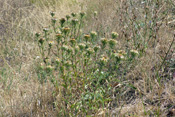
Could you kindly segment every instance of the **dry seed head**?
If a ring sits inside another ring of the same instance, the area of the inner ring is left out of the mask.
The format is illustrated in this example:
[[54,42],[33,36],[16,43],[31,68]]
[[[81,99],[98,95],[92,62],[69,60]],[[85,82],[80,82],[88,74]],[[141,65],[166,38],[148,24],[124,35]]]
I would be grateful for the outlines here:
[[108,62],[108,58],[106,56],[102,55],[100,59],[100,61],[104,63]]

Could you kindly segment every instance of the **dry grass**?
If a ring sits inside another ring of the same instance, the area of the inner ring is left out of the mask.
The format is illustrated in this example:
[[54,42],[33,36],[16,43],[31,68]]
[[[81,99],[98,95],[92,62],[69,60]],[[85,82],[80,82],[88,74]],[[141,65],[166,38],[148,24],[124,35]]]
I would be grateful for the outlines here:
[[[104,0],[85,1],[81,0],[77,2],[74,0],[63,0],[59,2],[55,0],[50,1],[46,0],[43,1],[39,0],[34,2],[33,0],[26,1],[21,2],[21,0],[5,0],[0,2],[0,10],[1,14],[0,19],[0,99],[0,116],[56,116],[56,114],[52,104],[55,98],[52,94],[54,87],[48,80],[46,84],[41,84],[38,82],[37,75],[35,71],[36,65],[39,61],[36,56],[40,56],[39,54],[37,45],[35,42],[33,34],[40,31],[43,27],[47,27],[50,22],[50,18],[49,11],[56,11],[56,17],[59,19],[72,12],[78,12],[82,10],[87,12],[87,20],[85,30],[87,32],[94,30],[105,37],[109,37],[108,33],[112,31],[119,32],[120,35],[118,39],[120,48],[123,48],[127,46],[134,49],[133,42],[126,44],[126,39],[132,39],[132,26],[130,26],[131,21],[125,22],[124,13],[124,7],[128,5],[124,1]],[[160,85],[156,75],[157,70],[161,64],[163,56],[164,58],[173,38],[172,32],[175,31],[164,22],[157,33],[158,37],[157,36],[156,44],[152,46],[153,41],[151,41],[143,56],[137,59],[138,60],[131,65],[133,69],[129,70],[125,78],[125,82],[130,83],[138,89],[133,92],[131,88],[123,86],[125,90],[121,89],[123,94],[121,97],[117,107],[113,106],[111,110],[105,111],[103,109],[96,114],[101,117],[105,112],[109,112],[111,115],[122,116],[127,116],[130,114],[134,116],[166,116],[169,110],[167,110],[175,104],[175,97],[174,82],[172,74],[175,72],[174,67],[170,67],[167,62],[164,67],[164,71],[159,71],[162,79]],[[166,60],[168,61],[171,59],[174,52],[175,47],[174,44]],[[98,11],[98,15],[94,18],[93,14],[93,10]],[[168,17],[172,17],[169,14],[167,17],[168,22],[173,21]],[[125,23],[129,26],[126,29]],[[132,14],[128,16],[132,19]],[[124,19],[122,23],[120,17]],[[161,9],[164,9],[163,4]],[[60,100],[57,95],[57,100]],[[121,99],[123,95],[125,98]],[[115,10],[120,8],[120,10]]]

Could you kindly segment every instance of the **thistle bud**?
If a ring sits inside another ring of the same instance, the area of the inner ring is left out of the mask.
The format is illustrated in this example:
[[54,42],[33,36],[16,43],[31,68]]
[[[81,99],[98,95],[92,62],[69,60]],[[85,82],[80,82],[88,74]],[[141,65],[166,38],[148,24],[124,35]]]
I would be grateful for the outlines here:
[[46,65],[46,70],[47,72],[51,72],[53,69],[54,68],[50,65],[48,65],[47,67]]
[[52,18],[51,20],[53,24],[55,24],[57,20],[58,19]]
[[40,35],[40,33],[35,33],[35,36],[38,38]]
[[87,50],[87,54],[90,55],[94,53],[94,50],[92,48],[88,48]]
[[48,28],[43,28],[43,30],[46,34],[49,30]]
[[60,59],[58,58],[56,58],[56,63],[59,64],[60,63]]

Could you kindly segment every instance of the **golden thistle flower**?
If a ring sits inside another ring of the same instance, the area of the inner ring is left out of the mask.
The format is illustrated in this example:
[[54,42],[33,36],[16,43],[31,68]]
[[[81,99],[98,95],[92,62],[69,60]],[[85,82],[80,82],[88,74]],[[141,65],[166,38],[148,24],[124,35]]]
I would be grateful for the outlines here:
[[112,32],[111,35],[112,35],[112,39],[114,39],[118,37],[120,35],[116,32]]

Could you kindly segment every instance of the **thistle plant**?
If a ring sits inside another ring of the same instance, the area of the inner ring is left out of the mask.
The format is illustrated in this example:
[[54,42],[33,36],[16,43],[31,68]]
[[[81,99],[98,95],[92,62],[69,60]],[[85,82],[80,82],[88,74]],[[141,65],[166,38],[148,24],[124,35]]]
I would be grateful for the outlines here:
[[[55,93],[61,93],[61,106],[57,105],[58,113],[63,116],[68,116],[67,113],[73,114],[77,114],[82,109],[86,114],[88,108],[96,108],[104,107],[109,97],[103,92],[109,92],[109,82],[110,84],[109,76],[118,76],[115,71],[119,71],[120,63],[124,61],[127,54],[129,54],[124,51],[119,49],[118,43],[117,39],[119,34],[115,32],[111,32],[111,39],[103,38],[94,31],[86,32],[80,32],[80,30],[83,30],[83,25],[86,13],[82,12],[78,14],[74,13],[70,15],[66,15],[66,18],[61,18],[58,23],[54,12],[51,12],[51,23],[52,29],[43,29],[43,34],[36,33],[36,37],[42,58],[41,62],[46,63],[38,70],[45,72],[48,79],[50,79],[54,85],[56,91],[58,91],[58,87],[60,87],[60,91]],[[130,50],[130,56],[134,59],[139,52],[135,50]],[[85,104],[81,109],[79,108],[83,102]],[[76,97],[76,95],[82,95],[82,97]],[[102,97],[94,97],[98,95]]]

